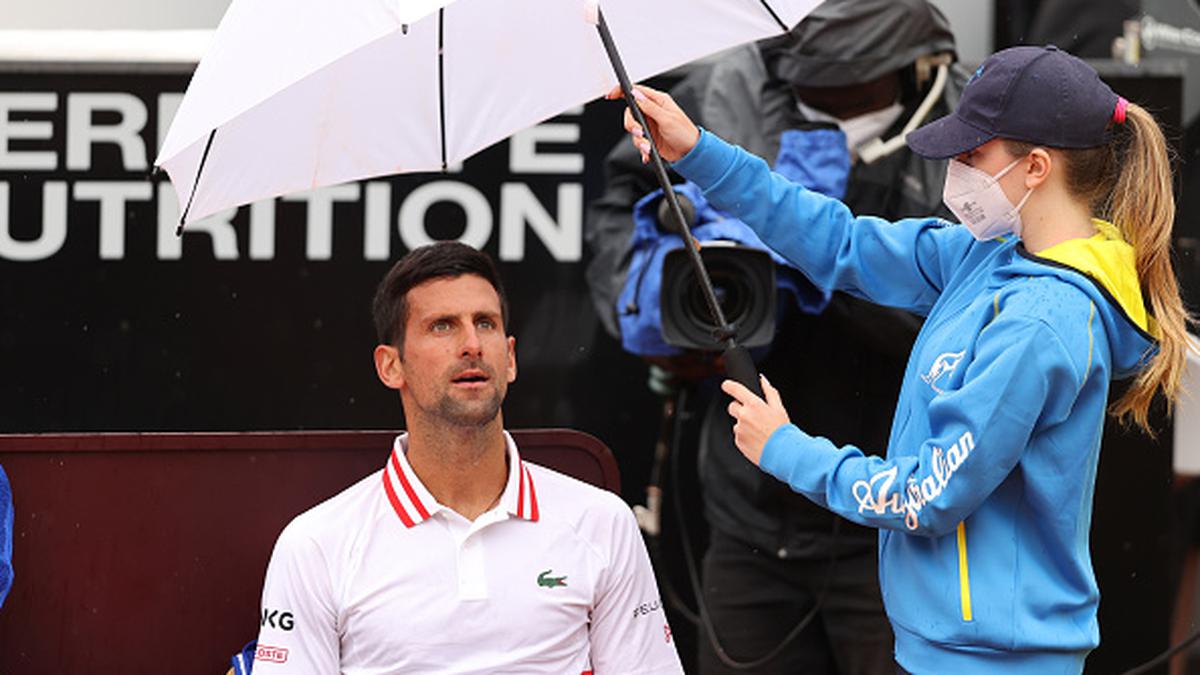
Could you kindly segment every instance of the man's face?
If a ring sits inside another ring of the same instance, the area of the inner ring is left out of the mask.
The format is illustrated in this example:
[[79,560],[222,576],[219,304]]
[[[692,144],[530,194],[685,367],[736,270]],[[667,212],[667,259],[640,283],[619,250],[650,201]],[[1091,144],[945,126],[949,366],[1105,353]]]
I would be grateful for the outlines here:
[[898,70],[865,83],[842,86],[818,87],[795,86],[794,91],[801,101],[840,120],[845,120],[886,108],[899,100],[900,92],[900,78]]
[[515,338],[506,336],[502,323],[500,300],[494,288],[483,278],[473,275],[430,280],[411,289],[407,294],[408,312],[402,353],[397,354],[397,387],[401,391],[409,423],[416,421],[413,416],[423,416],[456,426],[483,426],[497,417],[509,383],[516,379]]

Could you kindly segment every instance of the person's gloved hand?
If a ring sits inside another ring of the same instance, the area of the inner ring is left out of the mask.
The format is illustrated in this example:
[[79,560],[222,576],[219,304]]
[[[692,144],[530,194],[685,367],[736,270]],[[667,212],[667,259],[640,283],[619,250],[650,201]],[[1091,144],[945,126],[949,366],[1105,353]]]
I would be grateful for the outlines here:
[[734,432],[734,441],[739,450],[755,465],[759,465],[764,446],[772,434],[783,425],[790,424],[790,419],[778,392],[763,375],[760,375],[760,382],[766,399],[760,398],[743,385],[733,380],[725,380],[721,386],[721,390],[733,398],[728,407],[728,413],[735,419]]
[[[696,145],[700,135],[699,129],[668,94],[642,85],[633,85],[634,96],[650,128],[650,132],[661,156],[667,161],[674,162],[686,155]],[[631,134],[633,143],[641,153],[643,164],[649,160],[650,146],[643,129],[636,122],[630,110],[626,109],[624,115],[624,128]],[[618,86],[608,93],[605,99],[623,99],[623,93]]]

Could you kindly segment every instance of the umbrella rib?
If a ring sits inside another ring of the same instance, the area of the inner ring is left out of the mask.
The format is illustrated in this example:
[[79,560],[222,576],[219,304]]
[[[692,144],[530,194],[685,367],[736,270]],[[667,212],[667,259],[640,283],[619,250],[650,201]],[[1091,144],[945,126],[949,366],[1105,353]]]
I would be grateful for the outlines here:
[[438,63],[439,107],[439,123],[441,158],[442,173],[448,171],[447,154],[446,127],[446,117],[444,71],[444,9],[439,9],[438,22]]
[[201,176],[211,149],[217,128],[214,128],[209,135],[201,158],[187,203],[180,217],[180,220],[176,230],[176,237],[182,236],[185,222],[193,203]]
[[787,32],[789,31],[789,27],[785,23],[766,0],[760,0],[760,2],[769,13],[774,20],[780,27],[782,31]]

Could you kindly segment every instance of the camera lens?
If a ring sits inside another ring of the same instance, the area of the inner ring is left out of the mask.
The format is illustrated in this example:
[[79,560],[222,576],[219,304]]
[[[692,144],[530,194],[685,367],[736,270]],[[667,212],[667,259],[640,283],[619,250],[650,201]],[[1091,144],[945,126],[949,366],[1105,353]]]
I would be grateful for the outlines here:
[[[748,302],[752,294],[746,278],[738,275],[737,270],[722,266],[712,270],[710,276],[716,298],[728,322],[736,324],[741,323],[750,307]],[[685,283],[687,288],[686,311],[695,323],[705,326],[711,331],[715,326],[704,294],[692,271]]]
[[[767,344],[774,337],[775,287],[774,263],[765,251],[741,246],[706,243],[701,254],[718,303],[727,322],[734,326],[739,343],[749,347]],[[694,349],[715,350],[724,348],[715,338],[716,325],[687,252],[681,249],[670,252],[664,259],[660,301],[663,339],[670,345]]]

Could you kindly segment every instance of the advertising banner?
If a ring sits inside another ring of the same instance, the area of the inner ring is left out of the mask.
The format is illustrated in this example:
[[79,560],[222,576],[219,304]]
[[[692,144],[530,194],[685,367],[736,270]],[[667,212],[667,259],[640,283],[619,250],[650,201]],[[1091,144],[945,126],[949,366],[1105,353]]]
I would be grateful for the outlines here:
[[621,134],[619,104],[596,102],[517,134],[443,174],[398,175],[264,201],[206,218],[177,237],[178,208],[166,175],[154,171],[152,161],[190,77],[190,65],[0,65],[0,374],[0,432],[400,428],[399,398],[377,382],[371,355],[375,342],[369,307],[376,284],[394,260],[413,247],[439,239],[458,239],[487,251],[498,260],[510,297],[519,373],[504,410],[509,427],[564,426],[592,432],[614,448],[624,467],[643,461],[637,448],[652,444],[657,405],[645,385],[644,368],[600,328],[584,280],[583,222],[585,203],[603,187],[602,158]]

